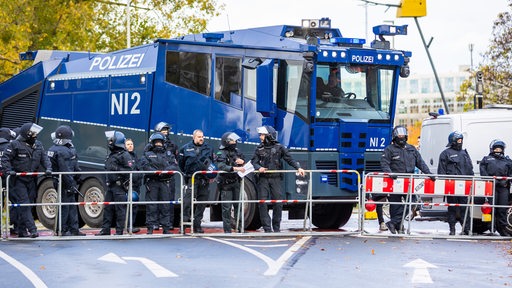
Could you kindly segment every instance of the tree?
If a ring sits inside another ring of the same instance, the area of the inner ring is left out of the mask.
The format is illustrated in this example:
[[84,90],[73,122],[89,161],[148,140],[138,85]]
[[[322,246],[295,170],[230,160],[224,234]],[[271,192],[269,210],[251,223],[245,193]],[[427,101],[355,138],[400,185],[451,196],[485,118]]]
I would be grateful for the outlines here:
[[[508,0],[510,11],[503,12],[499,14],[494,22],[493,27],[492,38],[488,49],[483,55],[483,61],[480,65],[477,70],[483,72],[484,87],[483,96],[484,106],[488,104],[512,104],[512,85],[511,87],[512,74],[512,0]],[[470,78],[462,83],[458,100],[466,102],[465,108],[473,107],[473,98],[475,94],[475,75],[477,71],[472,71]]]
[[167,38],[204,31],[209,20],[217,15],[224,7],[215,0],[65,0],[0,0],[0,83],[31,64],[19,60],[19,53],[31,50],[63,50],[108,52],[126,48],[127,38],[127,1],[130,1],[130,14],[131,46],[139,45],[152,42],[155,38]]

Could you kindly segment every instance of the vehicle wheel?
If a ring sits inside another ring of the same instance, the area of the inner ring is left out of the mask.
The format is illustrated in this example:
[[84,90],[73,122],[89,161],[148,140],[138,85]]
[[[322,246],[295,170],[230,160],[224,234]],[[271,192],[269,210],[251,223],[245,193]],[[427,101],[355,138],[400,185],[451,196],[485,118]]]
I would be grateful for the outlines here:
[[[94,178],[92,178],[85,181],[80,187],[80,191],[84,197],[78,196],[79,202],[103,202],[105,198],[105,194],[104,189],[100,181]],[[85,224],[92,228],[97,228],[101,227],[103,220],[103,205],[89,204],[85,205],[80,205],[79,208],[80,215]]]
[[[244,203],[243,207],[244,211],[244,224],[246,230],[255,230],[261,228],[261,222],[259,214],[258,205],[257,203]],[[245,188],[244,200],[257,200],[257,191],[254,185],[251,181],[245,181],[244,190]],[[236,220],[232,219],[232,223],[234,224]]]
[[[55,221],[58,210],[58,205],[44,205],[42,206],[36,206],[36,213],[40,223],[48,229],[53,230],[55,227]],[[42,181],[38,189],[36,203],[57,203],[58,198],[58,194],[55,188],[54,188],[52,179],[47,179]]]
[[507,233],[512,234],[512,201],[509,201],[509,208],[507,210],[506,217],[507,221],[506,232],[509,232]]
[[313,205],[312,217],[312,222],[316,227],[324,229],[337,229],[342,226],[346,224],[350,218],[352,214],[353,204],[349,203],[330,203],[326,204],[317,204]]

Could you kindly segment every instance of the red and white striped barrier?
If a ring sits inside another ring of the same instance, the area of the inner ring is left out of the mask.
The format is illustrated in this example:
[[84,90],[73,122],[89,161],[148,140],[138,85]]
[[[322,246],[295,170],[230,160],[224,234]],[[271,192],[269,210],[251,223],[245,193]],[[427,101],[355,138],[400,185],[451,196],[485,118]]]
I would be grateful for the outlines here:
[[[475,196],[493,196],[494,189],[493,180],[485,180],[463,179],[459,178],[455,179],[437,179],[435,182],[428,178],[419,178],[413,177],[393,179],[387,176],[370,175],[366,177],[365,193],[399,193],[406,194],[410,192],[414,194],[442,195],[466,196],[471,195],[473,185],[474,185],[473,194]],[[412,187],[410,186],[412,182]]]

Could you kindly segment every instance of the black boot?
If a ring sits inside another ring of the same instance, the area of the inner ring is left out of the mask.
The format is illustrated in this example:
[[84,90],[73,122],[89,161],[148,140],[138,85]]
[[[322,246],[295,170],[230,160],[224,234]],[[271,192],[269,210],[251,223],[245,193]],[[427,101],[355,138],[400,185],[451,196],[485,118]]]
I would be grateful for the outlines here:
[[449,223],[449,231],[450,229],[449,235],[455,235],[456,230],[455,229],[455,223]]

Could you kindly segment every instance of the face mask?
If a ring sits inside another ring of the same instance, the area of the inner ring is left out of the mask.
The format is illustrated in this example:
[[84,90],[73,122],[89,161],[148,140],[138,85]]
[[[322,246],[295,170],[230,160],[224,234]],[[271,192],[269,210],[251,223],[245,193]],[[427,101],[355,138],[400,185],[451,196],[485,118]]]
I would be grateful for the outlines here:
[[504,153],[502,152],[493,152],[493,155],[497,158],[502,158],[504,155]]
[[162,146],[154,146],[153,151],[158,153],[162,153],[165,152],[165,148]]
[[407,142],[405,138],[395,138],[394,142],[400,147],[403,147],[401,148],[405,147],[405,146]]
[[30,145],[33,145],[35,143],[36,139],[36,137],[29,137],[26,139],[26,143]]
[[456,144],[452,145],[452,147],[454,150],[458,150],[458,151],[462,150],[462,143],[454,143]]

